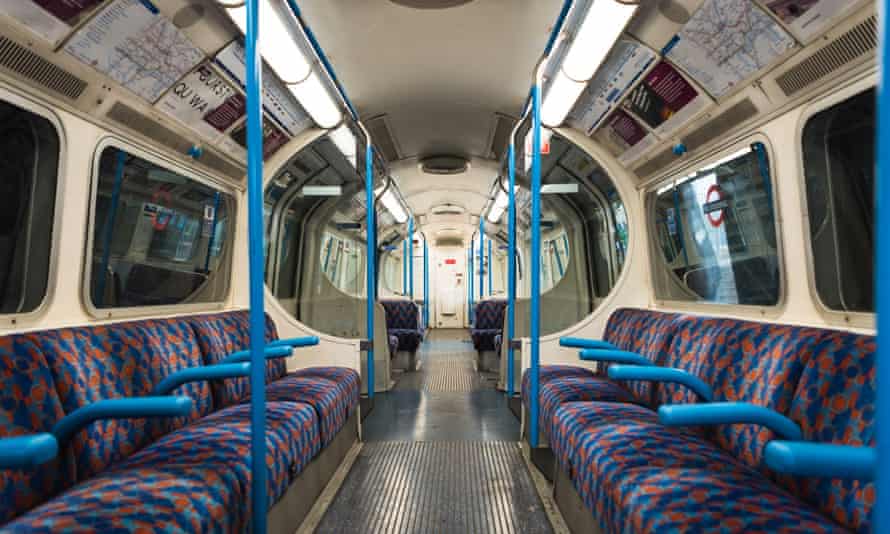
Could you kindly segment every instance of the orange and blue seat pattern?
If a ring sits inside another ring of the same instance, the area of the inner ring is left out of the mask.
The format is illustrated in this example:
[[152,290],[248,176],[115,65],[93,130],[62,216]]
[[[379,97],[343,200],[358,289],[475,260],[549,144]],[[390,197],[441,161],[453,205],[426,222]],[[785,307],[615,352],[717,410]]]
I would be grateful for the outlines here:
[[[63,446],[57,459],[35,469],[0,470],[0,530],[15,532],[53,532],[66,530],[223,532],[247,530],[250,523],[250,436],[249,389],[228,389],[219,384],[196,382],[179,387],[175,393],[192,397],[193,410],[186,418],[103,420],[88,425]],[[0,391],[0,437],[47,431],[65,415],[99,400],[148,395],[157,384],[172,373],[222,359],[219,353],[207,354],[206,349],[239,351],[246,347],[248,315],[242,311],[187,318],[137,321],[102,326],[71,328],[0,337],[0,372],[7,387]],[[267,366],[267,376],[279,377],[267,384],[266,429],[269,507],[279,500],[302,471],[358,410],[359,375],[351,369],[328,367],[303,369],[285,377],[285,361],[276,359]],[[274,323],[267,316],[267,338],[277,339]]]
[[420,310],[417,304],[410,300],[396,299],[382,299],[377,301],[384,307],[388,337],[395,336],[398,341],[396,350],[409,352],[413,353],[417,351],[424,336],[424,332],[421,326]]

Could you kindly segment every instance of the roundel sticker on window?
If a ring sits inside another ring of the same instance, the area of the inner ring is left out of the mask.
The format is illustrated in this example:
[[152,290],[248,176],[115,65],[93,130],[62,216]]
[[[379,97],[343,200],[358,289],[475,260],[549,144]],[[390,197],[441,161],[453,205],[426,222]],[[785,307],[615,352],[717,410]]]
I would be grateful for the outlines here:
[[718,184],[712,184],[709,188],[706,195],[706,202],[703,207],[704,213],[712,226],[716,228],[721,226],[725,220],[726,210],[729,206],[729,201],[723,191]]

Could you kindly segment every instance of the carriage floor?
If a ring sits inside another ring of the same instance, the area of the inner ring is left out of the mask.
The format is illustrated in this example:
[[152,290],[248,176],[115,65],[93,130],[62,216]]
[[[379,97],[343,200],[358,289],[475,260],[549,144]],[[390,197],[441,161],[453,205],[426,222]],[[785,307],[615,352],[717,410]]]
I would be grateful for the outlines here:
[[363,423],[364,445],[338,493],[315,532],[369,532],[382,533],[413,532],[459,533],[476,532],[507,533],[547,533],[554,532],[519,447],[519,423],[511,413],[504,395],[495,389],[496,377],[475,370],[476,354],[465,330],[433,330],[419,351],[420,370],[403,375],[393,391],[376,396],[374,410]]

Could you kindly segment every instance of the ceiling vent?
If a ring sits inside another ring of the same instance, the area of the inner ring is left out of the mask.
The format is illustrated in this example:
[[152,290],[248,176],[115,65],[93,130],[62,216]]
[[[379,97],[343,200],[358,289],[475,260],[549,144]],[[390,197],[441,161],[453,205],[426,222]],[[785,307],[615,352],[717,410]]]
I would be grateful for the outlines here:
[[78,99],[87,87],[87,83],[74,75],[43,58],[30,50],[7,38],[0,36],[0,65],[24,77],[49,90],[73,100]]
[[503,114],[495,113],[494,116],[492,131],[489,137],[490,141],[489,145],[488,156],[499,162],[505,157],[510,140],[510,135],[516,123],[516,119]]
[[391,0],[391,2],[401,6],[417,9],[445,9],[460,6],[469,3],[474,0]]
[[641,178],[654,174],[666,168],[672,164],[677,160],[677,156],[674,152],[672,148],[668,148],[654,156],[654,157],[634,170],[635,174]]
[[687,135],[682,137],[686,148],[691,152],[713,141],[719,140],[720,137],[757,115],[758,111],[757,107],[751,100],[747,98],[738,102]]
[[[124,104],[117,101],[107,114],[109,118],[122,125],[168,147],[178,154],[187,154],[194,144],[184,137]],[[245,173],[244,169],[229,163],[210,150],[205,150],[197,163],[235,180],[243,180]]]
[[433,207],[430,211],[432,215],[446,216],[461,215],[467,211],[464,207],[452,204],[445,204]]
[[396,140],[389,123],[387,115],[380,115],[364,121],[373,141],[374,145],[381,153],[388,162],[396,161],[402,158],[402,153]]
[[465,158],[454,156],[433,156],[421,160],[420,166],[421,171],[427,174],[438,175],[455,175],[464,173],[468,171],[470,167],[469,161]]
[[826,76],[865,55],[876,50],[878,42],[877,20],[875,16],[871,16],[781,75],[776,78],[776,82],[786,96],[790,96],[813,84]]
[[458,247],[462,248],[464,245],[464,240],[459,237],[450,236],[452,237],[443,237],[435,239],[435,247]]

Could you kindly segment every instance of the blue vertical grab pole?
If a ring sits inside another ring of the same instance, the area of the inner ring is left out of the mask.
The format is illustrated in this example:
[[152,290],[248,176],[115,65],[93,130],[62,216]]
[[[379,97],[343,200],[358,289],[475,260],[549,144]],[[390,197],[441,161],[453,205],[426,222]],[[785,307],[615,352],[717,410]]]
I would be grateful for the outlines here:
[[408,279],[409,295],[412,300],[414,299],[414,249],[413,245],[414,231],[414,220],[412,216],[409,220],[408,245]]
[[402,270],[402,293],[407,296],[408,292],[408,242],[407,238],[403,240],[402,263],[403,261]]
[[507,393],[511,398],[514,394],[514,351],[512,341],[515,336],[515,309],[516,287],[516,218],[515,195],[515,145],[512,139],[508,148],[508,182],[509,187],[508,220],[508,305],[508,333],[506,341],[508,343],[507,358]]
[[373,149],[370,135],[364,127],[360,124],[366,139],[366,149],[365,153],[366,161],[365,177],[366,197],[366,216],[367,278],[366,282],[367,288],[367,295],[366,322],[368,347],[367,354],[367,393],[369,399],[373,399],[375,386],[374,365],[374,315],[376,296],[376,223],[373,164]]
[[423,312],[424,329],[429,328],[429,309],[431,300],[429,294],[430,285],[429,282],[429,253],[427,240],[424,233],[423,254],[424,298],[424,314]]
[[488,239],[488,292],[490,296],[493,295],[493,254],[492,239]]
[[536,75],[535,84],[532,90],[532,152],[531,187],[531,264],[530,274],[531,278],[530,315],[530,341],[531,345],[530,364],[530,444],[532,448],[538,446],[539,381],[540,335],[540,281],[541,263],[536,259],[541,257],[541,237],[540,233],[541,219],[541,159],[540,155],[541,141],[541,79]]
[[102,259],[100,265],[100,276],[98,277],[96,293],[94,296],[94,306],[100,307],[104,304],[104,300],[106,273],[109,264],[117,211],[125,166],[127,153],[119,148],[116,161],[114,182],[113,187],[111,201],[105,227],[104,226],[103,250]]
[[468,317],[470,325],[472,325],[474,321],[474,311],[473,307],[474,303],[474,276],[475,278],[474,267],[473,247],[472,240],[468,252]]
[[485,241],[484,224],[484,218],[480,213],[479,236],[480,236],[479,243],[479,268],[478,273],[479,277],[478,281],[479,283],[479,296],[480,302],[484,297],[484,287],[485,265],[485,252],[484,245]]
[[890,445],[890,277],[879,274],[890,272],[890,186],[884,182],[884,176],[890,172],[890,96],[887,91],[890,86],[890,74],[886,63],[890,57],[890,40],[888,36],[887,17],[890,12],[890,0],[881,0],[879,14],[881,43],[879,57],[880,78],[878,88],[878,108],[876,204],[876,257],[877,263],[875,271],[878,344],[877,371],[877,439],[878,467],[876,488],[877,502],[875,506],[875,532],[887,532],[890,528],[890,455],[887,450]]
[[247,181],[249,276],[251,370],[250,374],[251,394],[251,499],[252,511],[251,520],[254,534],[265,534],[267,529],[266,460],[265,419],[265,357],[264,272],[263,161],[262,96],[262,60],[258,44],[259,38],[260,0],[247,0],[246,57],[247,91],[248,173]]

